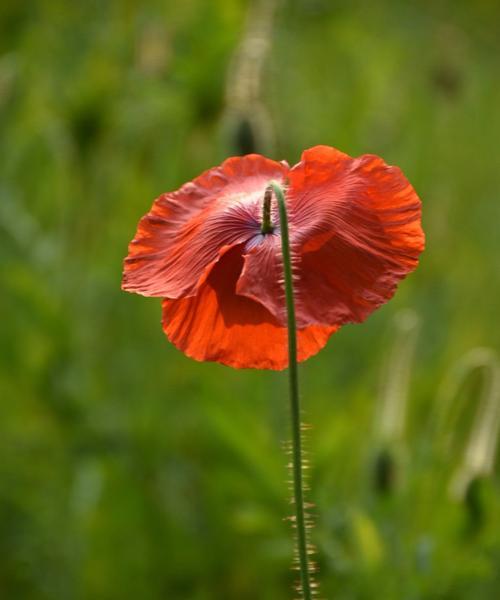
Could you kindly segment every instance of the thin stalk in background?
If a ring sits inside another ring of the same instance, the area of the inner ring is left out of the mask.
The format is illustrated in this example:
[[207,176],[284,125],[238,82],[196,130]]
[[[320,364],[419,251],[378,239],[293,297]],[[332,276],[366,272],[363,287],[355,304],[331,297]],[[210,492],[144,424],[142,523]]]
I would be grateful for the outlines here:
[[289,362],[289,386],[291,409],[293,487],[295,511],[295,524],[297,536],[297,549],[301,584],[300,589],[304,600],[312,600],[312,586],[308,556],[307,526],[304,509],[304,491],[301,429],[297,353],[297,333],[293,285],[293,278],[289,236],[287,211],[283,191],[280,185],[271,181],[270,186],[275,193],[279,209],[286,305],[287,313],[288,346]]
[[398,312],[393,320],[394,338],[390,352],[383,371],[382,384],[380,388],[375,427],[376,445],[377,449],[374,466],[374,483],[376,491],[380,493],[390,493],[400,484],[403,472],[404,458],[406,451],[406,432],[411,373],[420,327],[420,318],[413,309],[405,309]]

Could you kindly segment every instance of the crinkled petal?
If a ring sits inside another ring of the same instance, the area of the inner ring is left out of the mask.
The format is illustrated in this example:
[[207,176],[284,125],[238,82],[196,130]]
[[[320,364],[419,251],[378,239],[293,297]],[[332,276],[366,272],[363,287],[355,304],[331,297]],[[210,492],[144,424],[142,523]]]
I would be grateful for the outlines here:
[[[235,287],[243,265],[241,246],[227,250],[214,267],[206,279],[200,286],[195,296],[175,300],[169,299],[163,301],[163,327],[168,339],[188,356],[200,361],[214,361],[237,368],[283,369],[288,365],[287,344],[287,331],[266,309],[261,303],[235,293]],[[337,327],[313,325],[298,332],[298,357],[301,362],[316,353],[324,346]]]
[[424,247],[424,236],[421,226],[421,203],[416,193],[399,168],[387,165],[381,158],[373,155],[365,155],[355,159],[324,147],[316,147],[305,152],[300,163],[289,172],[289,200],[293,217],[293,244],[300,257],[300,276],[297,286],[297,310],[301,325],[313,323],[334,323],[361,322],[374,310],[392,297],[399,281],[418,266],[418,258]]
[[281,235],[273,234],[264,237],[260,244],[256,245],[245,252],[243,256],[244,262],[242,271],[236,285],[236,293],[252,299],[266,307],[282,326],[286,325],[286,313],[281,242]]
[[[339,325],[364,320],[372,311],[392,297],[399,281],[415,268],[424,245],[424,236],[420,225],[421,203],[414,190],[398,168],[389,166],[380,157],[367,155],[354,159],[332,148],[319,146],[304,152],[300,163],[290,170],[287,196],[292,252],[297,319],[299,328],[314,324]],[[254,249],[245,256],[245,265],[237,288],[237,292],[262,302],[282,325],[285,321],[284,298],[282,279],[281,253],[274,239],[271,245]]]
[[195,294],[206,273],[217,261],[223,247],[236,245],[249,240],[260,232],[260,224],[262,199],[268,183],[272,178],[282,182],[288,170],[286,163],[278,163],[256,154],[231,158],[218,167],[211,169],[173,193],[164,194],[155,201],[151,210],[140,222],[134,239],[129,246],[129,254],[125,260],[122,286],[125,290],[151,296],[178,298]]

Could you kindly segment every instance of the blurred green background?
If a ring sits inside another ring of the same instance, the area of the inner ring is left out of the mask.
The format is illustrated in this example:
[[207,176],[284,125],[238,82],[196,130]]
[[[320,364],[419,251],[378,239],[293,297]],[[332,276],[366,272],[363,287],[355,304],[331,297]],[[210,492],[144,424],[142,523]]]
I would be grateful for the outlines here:
[[417,272],[401,285],[395,298],[362,325],[344,327],[301,371],[306,420],[314,426],[307,440],[312,462],[310,499],[316,503],[321,597],[340,600],[493,599],[500,597],[500,489],[495,467],[499,412],[498,321],[500,285],[500,109],[500,5],[496,0],[378,1],[293,0],[261,3],[240,0],[124,1],[3,0],[0,6],[0,597],[10,600],[285,600],[292,597],[290,514],[282,443],[289,437],[286,374],[238,370],[190,361],[167,342],[160,327],[160,302],[120,292],[121,264],[138,220],[160,193],[174,189],[230,155],[256,150],[295,163],[303,149],[322,142],[354,155],[376,153],[401,166],[423,199],[427,248]]

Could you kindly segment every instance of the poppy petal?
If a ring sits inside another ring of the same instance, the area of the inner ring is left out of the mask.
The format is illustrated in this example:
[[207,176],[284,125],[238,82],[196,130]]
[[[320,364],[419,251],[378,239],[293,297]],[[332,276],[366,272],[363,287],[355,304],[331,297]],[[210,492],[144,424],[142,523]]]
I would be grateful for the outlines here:
[[[167,299],[163,301],[163,328],[170,341],[191,358],[201,361],[214,361],[237,368],[283,369],[288,365],[287,344],[287,331],[269,312],[261,303],[235,293],[236,283],[243,267],[242,246],[226,251],[198,289],[195,296],[175,300]],[[316,353],[325,345],[329,337],[338,329],[334,326],[313,325],[298,331],[298,357],[301,362]]]
[[[341,325],[350,322],[359,322],[394,295],[397,283],[415,268],[424,245],[424,238],[420,223],[421,203],[414,190],[398,168],[389,166],[377,156],[367,155],[354,159],[333,148],[318,146],[305,152],[300,163],[290,170],[287,197],[292,253],[297,320],[299,328],[315,324]],[[262,303],[281,324],[285,324],[285,312],[280,243],[274,236],[245,255],[245,264],[236,291]]]
[[399,168],[387,165],[381,158],[368,154],[355,159],[320,145],[305,152],[300,163],[290,171],[288,197],[293,222],[292,241],[300,255],[300,275],[297,288],[297,311],[301,326],[313,323],[329,323],[342,324],[362,321],[379,306],[392,297],[398,282],[417,266],[419,255],[424,247],[424,235],[421,228],[421,203],[416,193]]
[[236,285],[236,293],[250,298],[264,306],[282,326],[286,326],[286,314],[281,245],[281,239],[279,235],[265,235],[261,243],[245,251],[243,255],[244,263],[242,271]]
[[149,213],[141,219],[134,239],[129,246],[129,254],[125,260],[122,287],[126,290],[144,295],[177,298],[193,295],[206,276],[207,271],[217,262],[223,247],[237,245],[250,239],[260,232],[260,225],[262,198],[270,179],[283,180],[288,170],[288,164],[276,162],[259,155],[254,154],[241,157],[234,157],[227,160],[221,165],[207,171],[175,192],[164,194],[156,199]]

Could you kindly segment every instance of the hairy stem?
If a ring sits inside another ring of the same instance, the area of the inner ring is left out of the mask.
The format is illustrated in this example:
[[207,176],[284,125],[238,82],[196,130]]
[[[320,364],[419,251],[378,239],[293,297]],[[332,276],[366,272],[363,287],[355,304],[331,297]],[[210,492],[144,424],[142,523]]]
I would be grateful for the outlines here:
[[297,354],[297,333],[294,298],[292,268],[289,237],[287,212],[283,190],[279,184],[271,181],[270,185],[276,196],[279,210],[283,261],[285,292],[287,315],[289,365],[289,383],[291,410],[292,442],[292,458],[293,484],[295,511],[295,521],[297,536],[297,543],[302,595],[304,600],[311,600],[311,586],[307,547],[306,523],[304,511],[304,489],[302,467],[302,449]]

